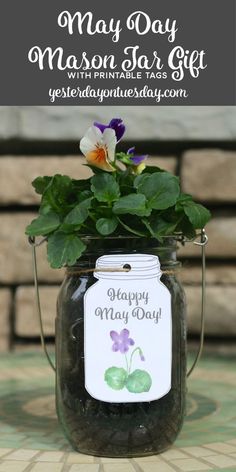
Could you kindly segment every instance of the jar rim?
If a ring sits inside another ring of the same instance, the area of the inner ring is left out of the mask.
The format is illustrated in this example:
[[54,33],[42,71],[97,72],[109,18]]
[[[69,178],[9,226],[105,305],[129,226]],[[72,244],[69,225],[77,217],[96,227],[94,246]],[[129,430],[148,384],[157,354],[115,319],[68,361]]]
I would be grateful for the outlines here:
[[[122,240],[133,239],[141,240],[156,241],[157,244],[162,244],[157,238],[145,236],[127,235],[107,236],[102,237],[104,236],[87,235],[83,235],[85,236],[81,236],[81,239],[86,241],[87,240]],[[177,233],[176,234],[164,235],[160,237],[163,239],[181,241],[183,236],[183,233]]]
[[146,237],[148,238],[133,236],[123,236],[99,237],[88,236],[82,239],[86,246],[86,249],[79,259],[73,264],[75,267],[80,266],[87,266],[89,263],[91,268],[92,267],[96,259],[105,254],[127,254],[131,253],[150,254],[157,255],[160,259],[162,266],[170,265],[174,266],[178,264],[176,257],[178,247],[177,246],[177,239],[171,236],[165,237],[164,241],[160,243],[156,238]]
[[149,245],[153,248],[162,249],[177,249],[177,243],[182,241],[182,233],[180,234],[170,235],[162,237],[163,241],[160,242],[157,238],[151,237],[144,237],[133,235],[104,236],[104,237],[90,235],[86,236],[82,236],[81,239],[87,247],[87,251],[91,249],[91,243],[95,242],[101,243],[105,242],[110,243],[117,243],[117,248],[119,248],[119,243],[123,244],[129,241],[133,244],[141,244],[143,248],[145,244]]

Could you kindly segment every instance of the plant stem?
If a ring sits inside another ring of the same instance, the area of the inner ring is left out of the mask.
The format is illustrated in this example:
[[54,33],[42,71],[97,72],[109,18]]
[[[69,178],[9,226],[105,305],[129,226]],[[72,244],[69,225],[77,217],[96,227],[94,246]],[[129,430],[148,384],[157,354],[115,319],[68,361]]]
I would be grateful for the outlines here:
[[141,232],[131,228],[131,227],[127,225],[116,215],[117,218],[120,224],[128,231],[136,235],[143,237],[148,236],[145,233]]
[[129,366],[127,356],[125,353],[125,358],[126,364],[127,374],[129,374]]
[[130,362],[128,372],[129,375],[130,373],[132,364],[133,356],[137,350],[138,351],[139,351],[140,354],[142,354],[142,351],[140,347],[136,347],[133,351],[130,358]]

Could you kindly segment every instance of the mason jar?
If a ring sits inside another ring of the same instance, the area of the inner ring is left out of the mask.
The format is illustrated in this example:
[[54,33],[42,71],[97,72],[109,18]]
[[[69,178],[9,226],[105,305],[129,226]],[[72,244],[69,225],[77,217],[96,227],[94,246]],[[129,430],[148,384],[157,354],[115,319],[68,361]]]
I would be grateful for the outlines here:
[[[177,240],[172,237],[165,238],[162,245],[157,240],[132,237],[104,238],[85,238],[87,250],[77,264],[67,269],[58,298],[56,325],[56,401],[58,417],[66,436],[74,449],[81,453],[109,457],[132,457],[156,454],[164,451],[173,444],[183,424],[186,394],[186,350],[185,295],[177,276],[180,264],[176,258]],[[123,267],[124,271],[116,272],[116,268]]]

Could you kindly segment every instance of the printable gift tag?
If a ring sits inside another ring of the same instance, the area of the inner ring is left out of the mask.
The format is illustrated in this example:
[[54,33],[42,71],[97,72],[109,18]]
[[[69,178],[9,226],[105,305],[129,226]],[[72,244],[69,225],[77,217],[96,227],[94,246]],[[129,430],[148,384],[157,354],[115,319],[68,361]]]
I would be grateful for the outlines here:
[[[88,289],[84,297],[85,381],[85,387],[89,394],[96,399],[107,402],[139,402],[156,400],[167,394],[171,387],[171,363],[172,343],[171,300],[170,292],[160,280],[161,273],[159,260],[157,256],[145,254],[126,254],[122,255],[107,255],[100,257],[95,264],[102,270],[93,274],[99,280]],[[127,272],[105,271],[117,268],[121,269],[125,267],[131,269]]]

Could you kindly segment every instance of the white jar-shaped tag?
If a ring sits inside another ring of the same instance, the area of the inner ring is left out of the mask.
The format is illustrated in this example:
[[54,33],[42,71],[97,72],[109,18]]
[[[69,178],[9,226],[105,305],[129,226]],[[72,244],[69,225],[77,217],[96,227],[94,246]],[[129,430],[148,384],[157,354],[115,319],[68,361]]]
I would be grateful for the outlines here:
[[157,256],[145,254],[124,254],[122,255],[104,255],[97,260],[95,267],[109,269],[131,267],[128,272],[116,272],[100,271],[93,274],[99,280],[86,291],[84,299],[85,388],[92,397],[101,401],[117,403],[122,402],[141,402],[157,400],[167,394],[171,387],[172,337],[171,304],[171,296],[169,291],[160,280],[161,273],[159,260]]

